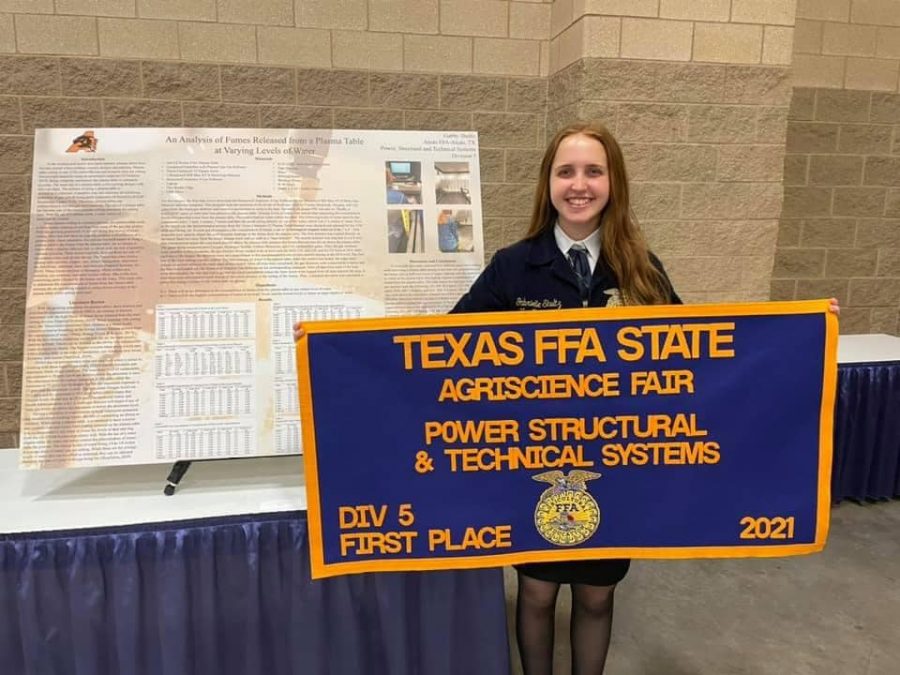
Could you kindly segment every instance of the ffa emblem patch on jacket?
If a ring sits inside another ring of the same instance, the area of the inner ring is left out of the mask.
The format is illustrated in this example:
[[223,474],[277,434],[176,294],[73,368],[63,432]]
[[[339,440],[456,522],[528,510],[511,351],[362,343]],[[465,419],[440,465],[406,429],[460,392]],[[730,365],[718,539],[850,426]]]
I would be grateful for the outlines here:
[[614,288],[603,291],[608,297],[605,307],[616,307],[625,305],[621,293],[618,288]]

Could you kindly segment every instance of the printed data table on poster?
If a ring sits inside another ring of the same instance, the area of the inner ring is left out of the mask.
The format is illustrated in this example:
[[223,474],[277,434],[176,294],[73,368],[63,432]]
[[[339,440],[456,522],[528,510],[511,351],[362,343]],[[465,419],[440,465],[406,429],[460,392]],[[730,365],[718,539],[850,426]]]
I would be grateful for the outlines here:
[[306,469],[313,576],[320,577],[370,571],[418,570],[494,566],[526,562],[627,557],[662,558],[785,556],[821,551],[827,536],[836,368],[837,320],[823,301],[504,313],[309,323],[296,349]]
[[251,129],[37,129],[35,142],[23,374],[20,462],[26,468],[91,466],[288,454],[302,452],[292,326],[296,321],[443,313],[467,290],[484,265],[477,133]]

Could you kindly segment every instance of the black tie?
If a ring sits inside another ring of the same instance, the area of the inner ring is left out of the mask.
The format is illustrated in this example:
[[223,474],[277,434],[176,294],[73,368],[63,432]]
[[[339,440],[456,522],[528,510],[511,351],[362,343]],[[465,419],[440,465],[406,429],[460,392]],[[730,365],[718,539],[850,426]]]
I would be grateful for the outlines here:
[[568,252],[568,257],[577,278],[583,302],[587,302],[590,296],[591,272],[586,249],[579,245],[573,245]]

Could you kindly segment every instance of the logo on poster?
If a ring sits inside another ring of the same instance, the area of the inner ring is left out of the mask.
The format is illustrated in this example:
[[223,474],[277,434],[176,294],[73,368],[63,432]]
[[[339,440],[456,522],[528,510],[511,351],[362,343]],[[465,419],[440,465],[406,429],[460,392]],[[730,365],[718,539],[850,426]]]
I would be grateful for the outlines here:
[[74,139],[66,151],[68,153],[76,153],[81,151],[90,152],[96,152],[98,143],[98,140],[93,130],[86,130],[85,132]]
[[542,473],[531,477],[537,481],[546,482],[552,484],[540,496],[534,514],[534,520],[537,531],[549,542],[561,546],[573,546],[584,542],[595,533],[600,523],[601,515],[600,509],[596,501],[587,491],[586,482],[601,477],[600,473],[574,469],[567,474],[557,470]]

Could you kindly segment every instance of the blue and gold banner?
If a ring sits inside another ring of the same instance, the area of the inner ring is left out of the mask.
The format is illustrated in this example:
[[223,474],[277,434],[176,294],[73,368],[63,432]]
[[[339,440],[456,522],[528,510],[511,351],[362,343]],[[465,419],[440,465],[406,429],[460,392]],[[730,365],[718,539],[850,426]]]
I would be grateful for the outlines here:
[[821,551],[827,539],[838,323],[825,301],[496,313],[307,323],[297,351],[313,574],[315,578],[358,572],[497,566],[514,563],[597,558],[677,558],[783,556]]

